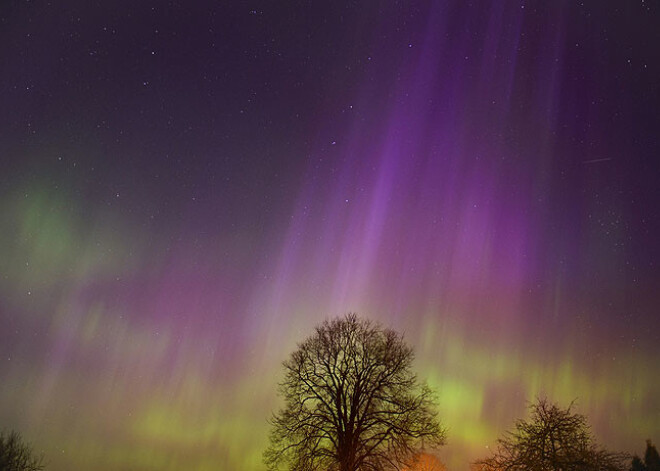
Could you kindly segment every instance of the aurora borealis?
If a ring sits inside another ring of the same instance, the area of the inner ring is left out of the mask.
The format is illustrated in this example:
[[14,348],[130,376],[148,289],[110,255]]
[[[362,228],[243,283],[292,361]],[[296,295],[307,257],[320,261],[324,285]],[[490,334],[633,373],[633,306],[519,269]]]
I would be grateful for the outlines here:
[[439,455],[450,471],[467,470],[526,409],[526,402],[542,395],[566,405],[576,398],[577,410],[588,416],[598,441],[612,450],[641,453],[646,438],[660,441],[660,183],[660,7],[654,1],[603,1],[255,2],[168,1],[58,2],[8,0],[0,8],[0,428],[16,429],[45,455],[48,470],[259,470],[282,362],[322,319],[352,311],[401,331],[416,351],[416,368],[438,392],[439,416],[448,429],[448,442]]

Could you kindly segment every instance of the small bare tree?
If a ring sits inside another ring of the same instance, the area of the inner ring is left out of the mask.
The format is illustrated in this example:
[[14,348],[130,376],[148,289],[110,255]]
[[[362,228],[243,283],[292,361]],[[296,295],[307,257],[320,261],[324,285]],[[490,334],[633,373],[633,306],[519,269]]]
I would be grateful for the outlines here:
[[503,438],[499,439],[497,451],[489,458],[476,462],[477,468],[483,471],[600,471],[622,471],[628,469],[627,462],[629,458],[626,454],[609,452],[595,445],[585,416],[571,412],[572,405],[566,409],[562,409],[543,398],[530,406],[531,416],[529,421],[518,420],[513,431],[506,432]]
[[8,433],[0,433],[0,471],[40,471],[44,469],[43,463],[43,458],[34,454],[31,447],[23,441],[19,433],[15,431]]
[[444,432],[437,420],[430,388],[420,384],[411,370],[414,351],[404,343],[401,335],[350,314],[345,317],[325,322],[317,328],[315,334],[304,341],[284,364],[285,377],[279,388],[285,402],[285,407],[273,416],[269,447],[264,454],[264,459],[269,468],[275,470],[285,463],[291,471],[380,471],[400,468],[412,462],[418,451],[425,447],[435,447],[444,443]]

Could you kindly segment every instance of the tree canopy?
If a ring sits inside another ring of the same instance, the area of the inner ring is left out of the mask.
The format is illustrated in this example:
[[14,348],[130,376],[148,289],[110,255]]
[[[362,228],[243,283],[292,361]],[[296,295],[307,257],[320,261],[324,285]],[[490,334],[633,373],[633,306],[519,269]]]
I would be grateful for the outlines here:
[[24,442],[22,438],[18,432],[14,431],[8,433],[4,432],[0,433],[0,471],[38,471],[43,470],[42,457],[35,455],[30,445]]
[[264,454],[265,463],[273,470],[286,463],[291,471],[327,470],[332,471],[352,471],[397,469],[404,465],[412,463],[417,453],[426,447],[433,448],[443,444],[445,435],[436,417],[432,392],[425,384],[420,383],[412,371],[413,351],[396,332],[350,314],[344,317],[328,321],[317,327],[314,334],[302,342],[283,365],[285,372],[279,391],[284,400],[284,407],[273,415],[269,447]]
[[644,457],[644,463],[648,471],[660,471],[660,456],[656,448],[651,441],[652,440],[647,440],[646,444],[647,444]]
[[660,471],[660,456],[655,446],[650,440],[646,440],[646,449],[644,455],[644,460],[640,459],[640,457],[635,455],[632,459],[631,468],[632,471]]
[[609,452],[595,444],[585,416],[571,412],[572,406],[563,409],[542,398],[530,406],[531,416],[529,420],[518,420],[513,430],[505,433],[498,441],[498,448],[491,457],[478,461],[477,465],[484,471],[548,471],[552,470],[571,471],[621,471],[627,469],[627,455]]

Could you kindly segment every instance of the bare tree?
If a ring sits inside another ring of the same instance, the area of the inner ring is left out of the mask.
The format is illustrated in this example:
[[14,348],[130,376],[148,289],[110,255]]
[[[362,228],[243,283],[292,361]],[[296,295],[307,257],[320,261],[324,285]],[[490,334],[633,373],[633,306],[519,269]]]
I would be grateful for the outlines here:
[[478,468],[484,471],[548,471],[552,470],[569,471],[620,471],[629,469],[626,462],[630,458],[622,453],[611,453],[597,446],[594,442],[585,416],[571,412],[572,405],[565,409],[541,399],[530,406],[531,416],[529,421],[518,420],[513,431],[506,432],[503,438],[498,440],[498,448],[491,457],[477,462]]
[[9,433],[0,433],[0,471],[39,471],[44,469],[43,463],[43,458],[34,454],[31,447],[23,441],[18,432],[13,431]]
[[274,470],[286,463],[291,471],[380,471],[399,468],[411,464],[417,452],[426,447],[437,447],[443,443],[445,434],[436,418],[432,392],[426,385],[420,384],[411,370],[414,351],[404,343],[402,336],[391,330],[349,314],[345,317],[325,322],[316,328],[315,334],[304,341],[284,364],[285,376],[280,386],[280,395],[284,398],[285,406],[273,416],[269,447],[263,455],[268,468]]

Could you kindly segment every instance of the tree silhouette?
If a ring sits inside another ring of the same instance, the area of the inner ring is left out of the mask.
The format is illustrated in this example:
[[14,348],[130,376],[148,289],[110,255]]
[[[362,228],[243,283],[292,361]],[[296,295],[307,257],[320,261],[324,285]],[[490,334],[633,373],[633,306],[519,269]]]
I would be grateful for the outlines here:
[[619,453],[612,453],[598,447],[594,442],[585,416],[571,412],[571,405],[566,409],[561,409],[556,405],[541,399],[530,406],[531,416],[529,421],[518,420],[513,431],[506,432],[503,438],[498,439],[498,447],[492,456],[476,463],[482,471],[498,471],[502,470],[517,471],[540,471],[551,470],[574,471],[618,471],[627,469],[627,455]]
[[[644,469],[647,471],[660,471],[660,456],[656,448],[652,443],[651,440],[647,440],[646,443],[647,444],[644,457]],[[639,458],[635,457],[634,456],[633,461],[634,463],[634,458],[637,458],[640,462]]]
[[640,456],[635,455],[632,459],[631,467],[631,471],[647,471],[647,468],[643,461],[638,457]]
[[646,448],[643,461],[640,457],[636,455],[633,456],[630,471],[660,471],[660,456],[656,448],[652,443],[651,440],[646,440]]
[[34,454],[31,447],[25,443],[18,432],[13,431],[9,433],[0,433],[0,471],[38,471],[43,470],[42,457]]
[[325,322],[316,328],[315,334],[303,341],[284,364],[285,376],[280,386],[280,395],[284,397],[285,407],[273,415],[269,447],[263,455],[269,469],[275,470],[285,463],[291,471],[343,471],[399,469],[404,464],[412,464],[417,452],[426,447],[435,447],[444,443],[444,432],[437,420],[431,391],[427,386],[420,384],[411,370],[414,351],[404,343],[402,336],[391,330],[349,314],[344,317]]
[[644,462],[646,467],[648,471],[660,471],[660,456],[656,448],[652,443],[651,440],[647,440],[647,445],[645,453]]

